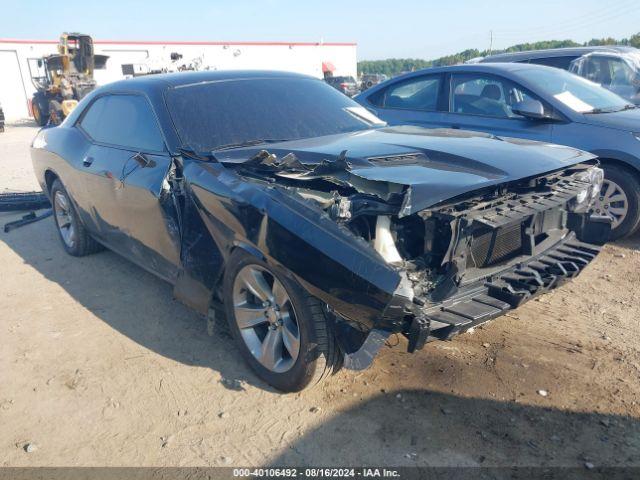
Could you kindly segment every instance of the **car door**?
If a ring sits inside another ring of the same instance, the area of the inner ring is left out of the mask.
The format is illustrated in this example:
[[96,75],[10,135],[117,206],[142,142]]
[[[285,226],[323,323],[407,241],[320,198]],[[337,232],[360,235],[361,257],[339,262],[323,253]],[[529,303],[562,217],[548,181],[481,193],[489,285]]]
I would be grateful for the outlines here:
[[82,175],[84,186],[85,224],[97,238],[114,250],[159,275],[170,280],[175,276],[179,261],[179,239],[176,210],[167,177],[173,161],[166,150],[162,134],[150,104],[145,96],[136,94],[109,94],[97,98],[82,115],[77,125],[90,144],[82,161]]
[[531,120],[516,114],[511,109],[511,105],[519,101],[530,99],[541,101],[546,108],[550,108],[538,97],[523,87],[503,77],[482,73],[453,73],[450,78],[450,86],[449,111],[447,115],[447,125],[452,128],[484,132],[499,136],[516,137],[542,141],[550,141],[552,134],[552,123],[538,120]]
[[431,128],[445,127],[446,96],[443,95],[443,74],[427,74],[412,77],[395,82],[383,89],[376,92],[365,100],[367,108],[391,125],[399,125],[408,124]]

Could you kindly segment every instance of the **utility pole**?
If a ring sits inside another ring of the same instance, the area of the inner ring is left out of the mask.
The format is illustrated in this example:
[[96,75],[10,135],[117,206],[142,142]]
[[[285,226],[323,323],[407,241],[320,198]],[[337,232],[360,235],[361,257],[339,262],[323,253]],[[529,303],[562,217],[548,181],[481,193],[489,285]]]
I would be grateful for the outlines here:
[[493,54],[492,53],[493,35],[493,32],[494,31],[490,30],[490,38],[489,55]]

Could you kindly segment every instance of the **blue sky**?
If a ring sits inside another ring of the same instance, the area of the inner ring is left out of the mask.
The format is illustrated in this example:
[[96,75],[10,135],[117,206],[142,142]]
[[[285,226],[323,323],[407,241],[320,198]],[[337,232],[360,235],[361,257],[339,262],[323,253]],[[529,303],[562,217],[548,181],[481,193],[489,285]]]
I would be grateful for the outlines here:
[[460,0],[438,1],[392,0],[314,0],[238,0],[225,2],[213,0],[157,0],[153,2],[115,0],[74,2],[59,2],[28,0],[0,0],[0,38],[56,39],[61,31],[79,31],[90,34],[98,39],[123,40],[296,41],[357,41],[359,59],[377,59],[395,57],[433,58],[468,48],[488,48],[491,29],[494,35],[493,47],[498,48],[529,41],[570,38],[579,41],[601,36],[625,37],[640,31],[640,0],[549,0],[527,1],[486,0],[482,1]]

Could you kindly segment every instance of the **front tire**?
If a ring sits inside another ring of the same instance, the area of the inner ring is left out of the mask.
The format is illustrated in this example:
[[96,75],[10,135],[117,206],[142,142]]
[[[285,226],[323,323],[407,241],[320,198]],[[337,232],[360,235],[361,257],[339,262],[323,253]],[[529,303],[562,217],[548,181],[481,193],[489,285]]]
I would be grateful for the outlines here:
[[245,360],[261,379],[283,392],[295,392],[317,383],[338,370],[340,365],[340,354],[322,304],[302,288],[296,280],[290,278],[261,260],[238,248],[229,258],[225,272],[223,289],[225,312],[231,332]]
[[603,167],[605,178],[601,192],[594,205],[595,213],[609,215],[613,220],[610,240],[615,240],[626,236],[634,232],[640,224],[640,186],[637,177],[634,172],[625,167],[605,164]]
[[55,224],[56,226],[65,251],[70,255],[79,257],[95,253],[103,249],[102,245],[100,244],[91,237],[81,222],[76,210],[67,193],[59,179],[57,179],[52,183],[51,194],[51,198]]

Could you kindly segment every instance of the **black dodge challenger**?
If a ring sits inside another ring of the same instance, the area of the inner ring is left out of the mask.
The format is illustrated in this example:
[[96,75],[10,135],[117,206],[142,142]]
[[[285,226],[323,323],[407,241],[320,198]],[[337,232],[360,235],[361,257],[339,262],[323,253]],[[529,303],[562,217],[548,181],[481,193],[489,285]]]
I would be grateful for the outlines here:
[[593,215],[591,205],[604,178],[593,155],[567,147],[461,131],[389,126],[321,80],[290,73],[249,71],[245,72],[203,72],[150,76],[109,84],[89,94],[59,127],[41,130],[31,145],[36,177],[52,200],[55,222],[65,250],[76,257],[95,252],[106,246],[174,285],[174,296],[203,314],[225,316],[244,358],[263,380],[283,391],[297,391],[341,368],[365,369],[391,333],[405,334],[410,352],[422,348],[427,340],[446,339],[493,318],[578,274],[596,256],[610,229],[610,218]]

